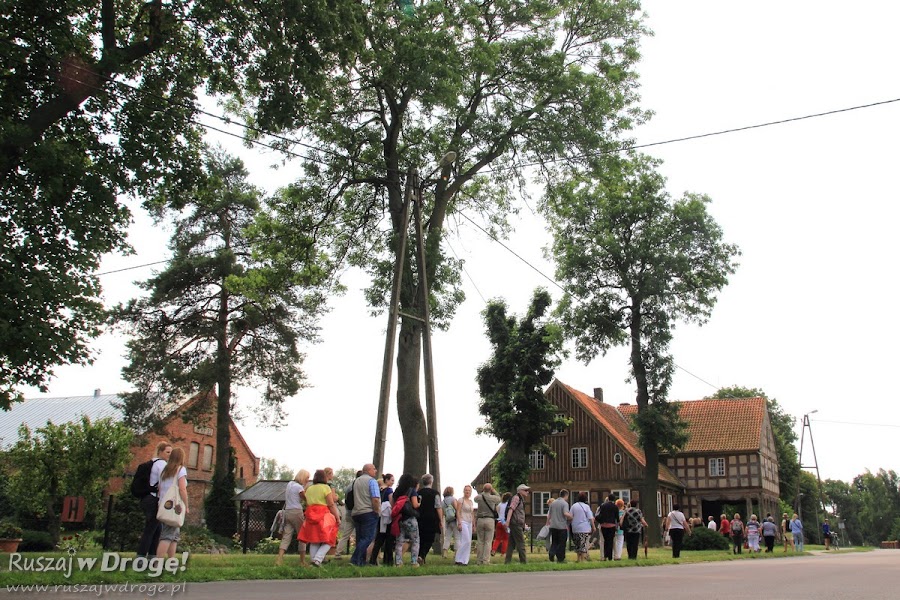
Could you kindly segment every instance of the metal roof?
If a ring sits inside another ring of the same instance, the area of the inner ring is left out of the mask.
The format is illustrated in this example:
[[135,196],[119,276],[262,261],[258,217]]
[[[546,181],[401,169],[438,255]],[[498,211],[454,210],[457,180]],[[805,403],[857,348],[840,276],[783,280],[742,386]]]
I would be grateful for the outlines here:
[[258,482],[234,496],[234,500],[241,501],[258,501],[281,502],[285,502],[285,492],[289,482],[277,480],[264,480]]
[[76,396],[49,398],[35,398],[13,403],[8,411],[0,410],[0,448],[8,448],[18,440],[18,429],[23,423],[33,430],[46,425],[48,421],[57,425],[80,420],[82,414],[94,421],[102,418],[109,417],[117,421],[122,419],[122,411],[112,405],[121,401],[120,396],[113,394],[104,395]]

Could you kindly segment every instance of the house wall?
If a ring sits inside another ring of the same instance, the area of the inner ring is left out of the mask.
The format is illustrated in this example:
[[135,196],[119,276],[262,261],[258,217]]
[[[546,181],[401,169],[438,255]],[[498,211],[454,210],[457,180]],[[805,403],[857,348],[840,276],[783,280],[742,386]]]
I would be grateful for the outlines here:
[[[138,465],[154,457],[157,444],[162,441],[167,441],[175,447],[181,447],[185,452],[186,462],[189,458],[191,443],[196,443],[198,448],[198,458],[196,466],[186,464],[187,476],[188,505],[190,510],[186,518],[186,524],[201,525],[204,515],[204,500],[210,489],[214,466],[216,432],[214,420],[199,425],[192,422],[185,423],[179,414],[171,417],[164,423],[162,434],[150,432],[141,437],[140,442],[132,447],[132,459],[125,471],[125,477],[118,477],[111,480],[108,489],[111,494],[119,493],[126,485],[130,485],[131,479]],[[230,425],[231,443],[235,450],[235,475],[237,487],[244,488],[256,481],[259,471],[259,459],[253,454],[232,421]],[[208,468],[204,463],[204,446],[211,446],[212,462]]]

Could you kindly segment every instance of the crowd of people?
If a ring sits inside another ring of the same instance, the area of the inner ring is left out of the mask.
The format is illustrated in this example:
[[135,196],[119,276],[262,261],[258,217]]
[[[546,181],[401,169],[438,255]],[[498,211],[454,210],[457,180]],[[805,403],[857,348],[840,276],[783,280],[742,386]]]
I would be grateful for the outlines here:
[[[732,553],[741,555],[745,548],[752,552],[761,552],[760,542],[765,543],[765,553],[773,552],[776,541],[779,536],[783,539],[784,553],[789,549],[799,552],[803,552],[803,542],[804,538],[803,523],[795,512],[790,519],[787,512],[783,514],[780,523],[776,523],[775,517],[768,513],[761,522],[756,514],[752,514],[745,524],[738,512],[729,519],[726,514],[722,514],[718,522],[713,516],[709,516],[707,526],[710,530],[718,532],[732,542]],[[696,515],[690,521],[693,526],[698,527],[703,523]],[[826,550],[830,540],[830,536],[826,536]],[[826,519],[826,535],[828,533]]]
[[[340,500],[333,484],[334,470],[326,467],[313,473],[301,468],[285,488],[285,502],[272,529],[281,537],[276,564],[282,564],[289,545],[297,539],[301,565],[321,566],[332,547],[341,556],[354,535],[357,543],[350,560],[353,565],[402,565],[408,552],[410,567],[423,565],[438,539],[443,559],[455,546],[454,564],[468,566],[472,555],[472,540],[476,539],[474,551],[476,564],[487,565],[498,552],[508,564],[516,553],[521,563],[527,562],[525,510],[531,487],[521,483],[514,492],[499,493],[487,482],[478,494],[467,484],[458,498],[453,487],[446,487],[442,494],[433,488],[434,478],[428,473],[419,478],[404,473],[397,481],[389,472],[378,477],[374,464],[365,464]],[[562,489],[556,498],[548,500],[546,523],[537,539],[544,539],[550,562],[565,563],[567,545],[573,545],[577,562],[590,560],[589,549],[599,547],[602,560],[620,560],[625,549],[629,559],[636,560],[642,538],[646,544],[646,521],[636,499],[627,504],[612,494],[593,512],[587,494],[581,491],[570,505],[568,490]],[[146,520],[138,548],[138,556],[174,557],[180,536],[180,528],[158,523],[156,516],[159,501],[174,484],[187,510],[187,474],[184,464],[184,451],[166,442],[159,443],[149,476],[150,493],[140,501]],[[779,525],[770,513],[761,522],[754,513],[745,523],[737,512],[730,519],[723,513],[718,521],[710,515],[706,527],[731,540],[733,553],[761,552],[760,542],[765,543],[765,552],[772,552],[778,535],[783,539],[784,550],[803,551],[803,524],[796,512],[791,519],[785,512]],[[673,558],[679,558],[684,538],[704,524],[697,515],[688,519],[676,503],[661,524],[666,543],[671,546]],[[826,520],[823,530],[828,550],[831,532]]]
[[[297,539],[301,565],[320,566],[331,548],[339,555],[346,551],[350,538],[355,535],[356,546],[350,560],[353,565],[403,565],[407,556],[410,567],[424,565],[437,539],[442,558],[452,557],[456,565],[467,566],[473,557],[478,565],[488,565],[498,552],[508,564],[516,554],[521,563],[527,563],[525,534],[528,529],[525,514],[531,487],[521,483],[514,492],[499,494],[489,482],[477,493],[470,484],[464,486],[460,495],[450,485],[440,493],[433,488],[434,477],[427,473],[419,479],[405,473],[397,480],[388,472],[377,478],[374,465],[367,463],[344,493],[343,511],[339,510],[339,494],[330,484],[334,474],[332,469],[317,470],[310,485],[308,471],[300,470],[286,488],[285,506],[275,528],[282,537],[276,564],[282,564],[284,555],[293,540]],[[586,493],[581,492],[570,506],[568,490],[563,490],[548,508],[547,525],[549,532],[548,554],[551,561],[564,563],[570,538],[579,562],[589,560],[590,548],[599,544],[604,560],[619,560],[626,546],[629,559],[635,559],[647,524],[636,500],[627,509],[623,501],[612,495],[593,513]]]
[[489,564],[498,551],[510,562],[516,550],[521,562],[526,562],[525,543],[525,508],[530,487],[520,484],[515,493],[497,494],[490,484],[485,484],[476,496],[471,485],[466,485],[458,498],[453,487],[446,487],[441,494],[433,488],[434,478],[428,473],[419,478],[404,473],[397,481],[390,472],[377,477],[374,465],[367,463],[344,492],[343,511],[339,510],[339,495],[331,483],[335,472],[329,468],[315,471],[311,482],[309,472],[301,469],[286,487],[284,507],[272,528],[282,536],[276,564],[281,564],[288,547],[297,538],[301,565],[321,566],[331,548],[339,555],[346,550],[351,536],[355,536],[356,546],[350,560],[354,566],[383,565],[401,566],[408,552],[410,566],[417,567],[425,563],[439,536],[444,539],[439,545],[443,558],[455,544],[454,562],[461,567],[470,563],[473,536],[477,541],[474,550],[477,564]]

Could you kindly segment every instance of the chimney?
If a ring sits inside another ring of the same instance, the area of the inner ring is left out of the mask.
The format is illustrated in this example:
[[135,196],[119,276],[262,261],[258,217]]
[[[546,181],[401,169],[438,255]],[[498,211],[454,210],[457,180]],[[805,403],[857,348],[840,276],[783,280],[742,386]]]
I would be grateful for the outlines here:
[[101,392],[100,388],[96,388],[94,391],[94,395],[93,393],[94,398],[99,398],[101,394]]
[[594,397],[599,403],[603,403],[604,402],[603,393],[603,388],[599,387],[595,387],[593,393]]

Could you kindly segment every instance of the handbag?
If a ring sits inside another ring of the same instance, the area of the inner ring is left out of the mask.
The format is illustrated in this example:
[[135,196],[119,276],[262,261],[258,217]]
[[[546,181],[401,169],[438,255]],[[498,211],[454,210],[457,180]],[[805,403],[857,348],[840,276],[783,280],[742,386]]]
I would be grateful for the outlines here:
[[544,540],[549,538],[550,533],[550,529],[548,525],[544,525],[540,530],[537,537],[538,540]]
[[411,518],[419,518],[419,511],[413,507],[411,500],[408,498],[401,508],[401,514],[404,520]]
[[157,520],[161,523],[173,527],[181,527],[184,522],[186,507],[180,496],[179,490],[176,477],[176,480],[169,488],[159,502],[157,514]]

